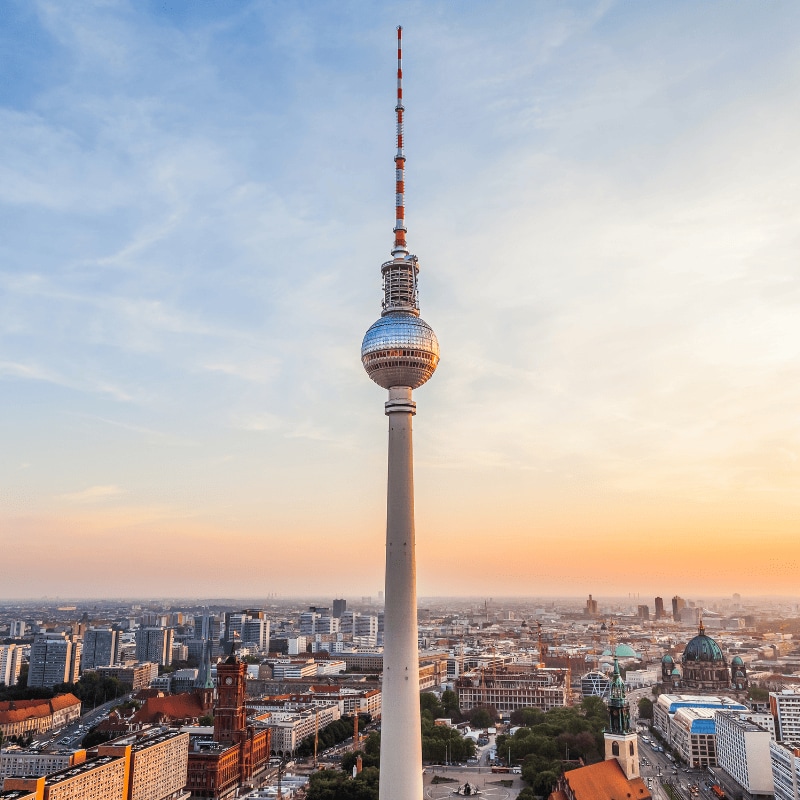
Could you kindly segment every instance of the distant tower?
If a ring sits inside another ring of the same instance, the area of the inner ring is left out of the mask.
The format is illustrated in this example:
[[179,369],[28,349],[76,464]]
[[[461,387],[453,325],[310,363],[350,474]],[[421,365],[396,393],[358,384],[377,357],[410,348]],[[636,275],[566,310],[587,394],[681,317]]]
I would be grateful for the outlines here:
[[636,732],[630,728],[630,714],[625,694],[625,686],[620,673],[618,660],[615,656],[613,673],[610,688],[608,705],[609,725],[604,735],[606,760],[616,759],[628,779],[639,778],[638,736]]
[[419,671],[416,587],[412,432],[412,416],[416,413],[411,391],[424,384],[432,375],[439,361],[439,345],[432,328],[420,318],[417,287],[418,259],[407,250],[404,205],[404,174],[402,72],[402,28],[397,28],[398,57],[396,113],[397,117],[396,182],[396,209],[392,258],[381,266],[384,297],[381,317],[366,331],[361,350],[362,363],[370,378],[389,392],[384,411],[389,418],[383,688],[380,800],[419,800],[423,797],[419,691]]

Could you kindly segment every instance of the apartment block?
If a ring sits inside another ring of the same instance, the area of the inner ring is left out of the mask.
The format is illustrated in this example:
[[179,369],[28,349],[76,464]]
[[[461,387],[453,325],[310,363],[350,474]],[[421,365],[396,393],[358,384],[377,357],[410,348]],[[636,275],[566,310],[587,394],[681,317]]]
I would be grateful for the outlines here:
[[715,711],[717,764],[750,796],[768,794],[772,794],[774,790],[770,757],[770,744],[772,737],[769,731],[756,724],[744,714],[728,711]]

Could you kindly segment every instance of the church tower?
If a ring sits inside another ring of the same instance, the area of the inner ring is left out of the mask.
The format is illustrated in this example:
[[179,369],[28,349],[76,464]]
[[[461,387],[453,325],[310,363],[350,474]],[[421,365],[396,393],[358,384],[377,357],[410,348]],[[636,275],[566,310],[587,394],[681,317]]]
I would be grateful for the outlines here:
[[618,660],[615,656],[608,706],[609,726],[604,734],[605,746],[605,760],[616,759],[627,779],[640,778],[639,766],[638,737],[635,731],[631,729],[629,708],[625,697],[625,686],[620,673]]

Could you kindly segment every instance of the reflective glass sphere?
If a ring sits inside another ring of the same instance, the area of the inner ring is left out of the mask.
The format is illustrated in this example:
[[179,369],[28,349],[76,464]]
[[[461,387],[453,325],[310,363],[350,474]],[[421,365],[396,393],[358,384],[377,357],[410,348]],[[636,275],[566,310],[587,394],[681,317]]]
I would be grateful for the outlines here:
[[407,312],[393,312],[379,318],[365,334],[361,350],[362,363],[370,378],[385,389],[395,386],[405,386],[414,389],[425,383],[432,375],[439,361],[439,344],[433,329],[419,317]]

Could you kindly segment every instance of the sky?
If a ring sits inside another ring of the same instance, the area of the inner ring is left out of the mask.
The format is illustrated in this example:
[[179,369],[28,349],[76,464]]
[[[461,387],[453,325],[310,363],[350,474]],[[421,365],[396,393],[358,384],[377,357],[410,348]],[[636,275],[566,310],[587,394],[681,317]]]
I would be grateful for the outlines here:
[[800,6],[791,2],[343,2],[8,1],[0,11],[0,377],[0,597],[376,595],[383,583],[387,429],[383,391],[366,377],[359,360],[360,339],[381,310],[380,268],[393,244],[395,26],[404,25],[407,241],[419,258],[421,315],[438,333],[442,360],[434,378],[414,394],[418,589],[421,595],[707,595],[795,593],[800,572],[800,151],[799,147]]

